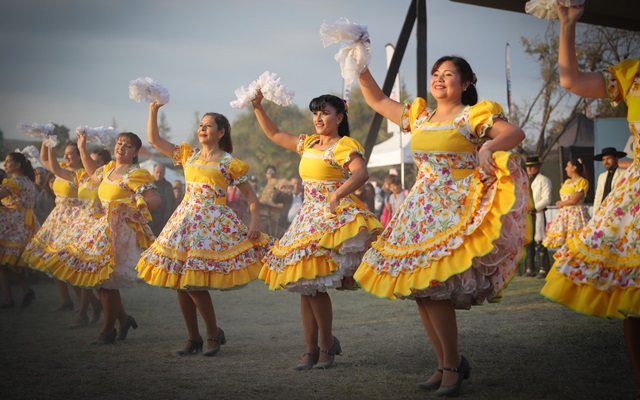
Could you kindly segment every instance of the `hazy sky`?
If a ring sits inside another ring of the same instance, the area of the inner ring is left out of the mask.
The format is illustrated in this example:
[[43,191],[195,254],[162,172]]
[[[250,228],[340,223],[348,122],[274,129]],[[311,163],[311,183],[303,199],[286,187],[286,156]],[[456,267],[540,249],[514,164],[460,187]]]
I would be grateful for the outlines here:
[[[372,73],[381,85],[384,78],[386,63],[384,45],[396,43],[411,0],[208,0],[2,0],[0,5],[0,127],[6,137],[21,137],[16,127],[19,122],[64,124],[73,132],[78,125],[110,125],[115,118],[119,130],[128,129],[145,138],[148,105],[128,99],[128,82],[139,77],[149,76],[163,84],[170,92],[171,100],[163,109],[170,127],[172,141],[179,142],[191,136],[196,112],[217,111],[233,120],[240,111],[230,107],[228,102],[235,100],[234,89],[247,85],[266,70],[277,73],[288,89],[295,91],[294,104],[305,108],[311,98],[324,93],[341,93],[340,67],[334,59],[338,46],[323,48],[318,31],[322,22],[335,22],[340,16],[368,26],[372,44]],[[523,52],[519,37],[543,36],[548,23],[528,15],[454,3],[447,0],[429,0],[427,4],[428,48],[428,66],[445,53],[466,57],[477,74],[479,97],[499,101],[506,109],[505,44],[511,45],[512,100],[518,101],[533,95],[537,87],[537,64]],[[399,74],[412,93],[416,95],[415,28]]]

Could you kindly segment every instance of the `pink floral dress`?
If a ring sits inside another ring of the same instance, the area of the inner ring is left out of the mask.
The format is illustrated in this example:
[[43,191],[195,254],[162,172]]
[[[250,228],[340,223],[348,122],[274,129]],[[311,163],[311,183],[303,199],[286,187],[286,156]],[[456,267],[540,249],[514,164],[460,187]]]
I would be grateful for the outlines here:
[[0,209],[0,265],[16,266],[25,247],[35,234],[39,227],[38,223],[33,212],[36,196],[36,188],[34,183],[28,178],[24,176],[4,178],[0,187],[7,190],[12,194],[2,199]]
[[139,277],[148,283],[156,286],[184,290],[229,289],[242,286],[256,279],[261,267],[261,259],[267,251],[270,243],[269,237],[264,234],[254,240],[248,238],[248,229],[228,205],[226,201],[227,189],[228,185],[238,185],[247,181],[249,168],[247,164],[225,153],[217,163],[198,160],[202,149],[194,149],[184,143],[174,148],[174,160],[177,165],[182,165],[185,171],[186,185],[185,197],[173,214],[156,240],[143,254],[137,266]]
[[640,60],[629,59],[609,68],[603,72],[607,85],[610,100],[614,105],[622,101],[627,104],[629,128],[634,139],[634,160],[587,225],[556,252],[554,265],[546,278],[546,283],[541,292],[544,296],[567,306],[578,312],[605,318],[624,318],[628,316],[640,316],[640,124]]
[[428,297],[435,300],[450,299],[457,308],[467,308],[486,300],[499,301],[500,291],[514,275],[525,245],[530,238],[531,228],[527,210],[531,207],[527,174],[519,166],[517,156],[506,152],[496,152],[493,156],[498,168],[496,175],[488,177],[478,165],[478,150],[488,138],[484,135],[497,118],[505,118],[500,106],[494,102],[483,101],[473,106],[467,106],[452,120],[441,122],[429,122],[435,110],[428,108],[424,99],[419,98],[405,108],[402,118],[404,131],[412,133],[411,148],[419,172],[415,184],[384,231],[366,254],[354,277],[363,289],[379,297],[391,299],[400,298]]

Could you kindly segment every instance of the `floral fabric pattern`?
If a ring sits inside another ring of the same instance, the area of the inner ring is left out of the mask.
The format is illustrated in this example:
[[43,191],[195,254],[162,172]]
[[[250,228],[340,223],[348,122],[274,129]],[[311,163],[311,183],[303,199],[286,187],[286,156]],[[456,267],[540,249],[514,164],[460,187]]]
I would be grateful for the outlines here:
[[270,244],[270,238],[264,233],[260,238],[253,240],[248,237],[248,229],[226,203],[227,186],[240,184],[247,181],[248,165],[226,153],[219,162],[206,162],[198,160],[201,149],[193,149],[184,143],[174,149],[174,160],[184,167],[186,180],[186,195],[152,246],[143,253],[137,268],[140,277],[149,284],[175,289],[186,290],[229,289],[242,286],[257,278],[261,265],[260,260],[266,253]]
[[377,296],[392,299],[427,297],[438,300],[450,299],[457,308],[468,308],[485,300],[499,301],[501,290],[514,275],[525,244],[530,240],[530,222],[527,216],[530,201],[527,175],[518,164],[516,156],[505,152],[493,153],[499,172],[494,176],[488,176],[478,166],[477,151],[487,139],[486,132],[497,118],[505,119],[501,107],[495,103],[485,101],[463,109],[452,121],[430,122],[435,110],[429,109],[423,99],[417,99],[407,106],[402,118],[404,129],[411,132],[413,158],[419,170],[417,180],[407,197],[384,231],[366,254],[354,277],[365,290]]
[[12,194],[2,199],[0,209],[0,265],[16,266],[25,247],[35,234],[39,227],[38,223],[33,212],[36,196],[36,188],[34,183],[25,176],[19,176],[11,178],[5,178],[0,186],[8,191]]
[[627,169],[619,182],[612,190],[589,222],[578,234],[567,240],[566,244],[556,252],[554,265],[541,292],[544,296],[561,303],[579,312],[605,318],[624,318],[629,315],[640,316],[640,162],[639,158],[640,140],[640,60],[626,60],[603,71],[612,105],[624,100],[628,107],[628,118],[630,130],[634,140],[634,161]]
[[154,237],[148,225],[146,204],[141,197],[142,191],[154,188],[153,178],[148,171],[135,164],[128,169],[120,179],[113,180],[108,177],[115,168],[115,162],[113,161],[98,169],[95,174],[100,182],[98,193],[105,213],[78,239],[69,243],[46,260],[45,265],[55,276],[76,286],[87,287],[100,287],[108,289],[116,289],[135,286],[135,266],[143,249],[150,245]]
[[[578,232],[588,223],[590,218],[587,207],[584,203],[584,196],[579,203],[575,205],[561,207],[550,224],[548,228],[542,243],[546,248],[557,248],[566,243],[567,239],[574,236]],[[561,200],[565,201],[578,192],[587,192],[589,185],[588,180],[581,178],[572,183],[570,179],[566,180],[560,190]]]
[[75,222],[80,212],[82,203],[77,196],[78,183],[64,180],[60,178],[56,178],[53,185],[54,192],[56,195],[56,205],[50,214],[27,246],[22,254],[20,262],[34,269],[44,272],[49,272],[45,264],[44,259],[62,249],[65,243],[63,238],[69,229]]
[[354,194],[341,199],[335,215],[329,211],[329,196],[343,184],[350,175],[346,167],[355,154],[363,155],[363,150],[358,142],[348,137],[344,137],[336,144],[324,150],[316,150],[312,148],[320,140],[318,135],[300,135],[297,150],[302,158],[299,169],[304,187],[304,196],[301,208],[282,237],[275,244],[264,258],[264,266],[259,276],[272,290],[285,289],[289,291],[313,296],[317,291],[325,292],[329,289],[342,287],[342,278],[352,276],[371,240],[382,228],[381,224]]

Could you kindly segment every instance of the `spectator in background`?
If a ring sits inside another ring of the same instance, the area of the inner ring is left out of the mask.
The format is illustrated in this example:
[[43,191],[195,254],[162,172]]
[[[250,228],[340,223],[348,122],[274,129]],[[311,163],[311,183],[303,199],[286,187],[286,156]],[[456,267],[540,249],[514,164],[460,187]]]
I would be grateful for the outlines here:
[[[55,206],[55,194],[53,191],[53,183],[55,179],[55,175],[45,169],[44,177],[42,179],[42,188],[37,196],[34,208],[34,213],[40,225],[42,225]],[[36,174],[36,176],[36,182],[38,179]]]
[[618,162],[619,158],[625,157],[628,153],[620,151],[617,151],[615,147],[608,147],[603,149],[601,153],[594,156],[594,160],[602,162],[606,170],[598,176],[593,208],[593,215],[598,210],[606,197],[616,185],[623,175],[624,171],[618,167]]
[[304,199],[303,186],[302,179],[296,176],[290,179],[292,190],[292,199],[291,204],[287,213],[287,228],[293,220],[297,214],[301,207]]
[[38,193],[43,189],[44,185],[44,181],[46,176],[48,172],[44,167],[36,167],[35,169],[34,167],[35,177],[35,183]]
[[227,205],[233,210],[237,217],[241,220],[247,225],[250,223],[250,215],[246,215],[248,208],[248,204],[246,200],[240,190],[234,185],[229,185],[227,189]]
[[289,225],[288,220],[288,213],[293,199],[292,192],[293,188],[289,180],[285,179],[282,179],[277,182],[272,201],[276,204],[281,206],[278,219],[277,221],[276,236],[280,237],[282,235]]
[[165,179],[166,167],[162,164],[156,164],[154,167],[154,183],[160,196],[162,201],[161,206],[156,209],[151,211],[152,221],[148,224],[155,236],[158,236],[171,216],[177,205],[177,201],[174,195],[172,185]]
[[185,195],[183,185],[181,181],[176,179],[173,183],[173,189],[174,197],[176,200],[175,206],[177,207],[181,202]]
[[273,165],[268,165],[265,170],[266,183],[259,195],[260,211],[260,230],[270,235],[275,235],[276,233],[278,221],[282,210],[282,204],[276,204],[273,200],[274,195],[278,181],[276,178],[277,171]]
[[375,213],[375,189],[371,182],[366,182],[363,186],[359,188],[355,191],[355,195],[361,200],[372,213]]
[[537,277],[544,278],[548,272],[550,267],[550,258],[547,248],[541,243],[545,236],[546,223],[545,212],[552,200],[552,184],[551,180],[540,172],[542,164],[537,156],[526,158],[526,168],[529,178],[531,193],[535,207],[530,212],[534,229],[534,239],[526,248],[525,269],[526,267],[525,276],[531,277],[536,276],[535,267],[535,257],[537,252],[539,260],[539,271]]
[[257,194],[259,192],[258,187],[258,181],[255,175],[251,175],[249,179],[249,181],[252,187]]
[[389,187],[390,193],[388,197],[387,202],[385,206],[388,207],[391,217],[395,215],[403,201],[405,200],[406,196],[402,188],[402,183],[400,178],[396,175],[389,175]]

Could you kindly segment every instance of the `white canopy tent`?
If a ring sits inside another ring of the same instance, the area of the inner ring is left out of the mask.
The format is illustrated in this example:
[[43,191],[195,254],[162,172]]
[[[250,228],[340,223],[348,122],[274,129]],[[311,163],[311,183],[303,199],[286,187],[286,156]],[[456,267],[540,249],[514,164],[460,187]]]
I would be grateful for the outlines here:
[[374,146],[367,165],[368,168],[378,167],[399,165],[403,163],[413,163],[413,160],[410,148],[410,142],[411,136],[408,134],[395,133],[392,137]]

